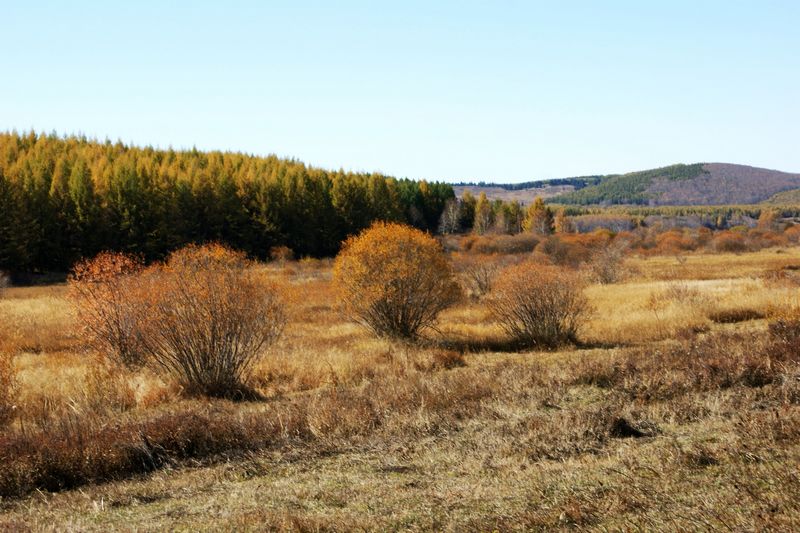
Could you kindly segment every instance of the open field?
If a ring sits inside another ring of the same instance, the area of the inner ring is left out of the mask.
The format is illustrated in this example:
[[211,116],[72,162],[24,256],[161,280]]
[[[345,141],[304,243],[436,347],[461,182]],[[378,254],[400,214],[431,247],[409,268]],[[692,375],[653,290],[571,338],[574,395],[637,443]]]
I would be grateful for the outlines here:
[[798,307],[798,286],[792,277],[774,275],[800,266],[800,248],[787,248],[740,254],[628,257],[624,281],[586,289],[594,314],[579,336],[579,346],[546,352],[505,352],[502,332],[480,300],[466,300],[445,312],[438,331],[420,348],[377,339],[340,316],[332,292],[330,262],[308,260],[260,266],[260,273],[284,286],[291,313],[285,334],[255,371],[255,385],[266,399],[260,402],[184,399],[176,388],[145,370],[120,374],[81,344],[63,285],[8,289],[0,301],[0,349],[13,354],[19,384],[13,421],[0,439],[4,470],[0,475],[0,529],[66,530],[283,529],[302,531],[556,529],[601,530],[795,530],[800,528],[800,372],[794,339],[769,326]]

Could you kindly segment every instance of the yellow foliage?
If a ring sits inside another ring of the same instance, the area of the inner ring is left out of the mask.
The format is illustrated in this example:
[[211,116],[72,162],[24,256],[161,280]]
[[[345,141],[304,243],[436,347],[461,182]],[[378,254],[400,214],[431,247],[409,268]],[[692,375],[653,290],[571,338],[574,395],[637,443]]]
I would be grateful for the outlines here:
[[438,242],[421,231],[396,223],[378,223],[356,237],[350,238],[335,261],[334,278],[339,296],[348,315],[381,336],[413,338],[423,329],[434,324],[439,313],[460,298],[460,289],[454,278],[452,269]]

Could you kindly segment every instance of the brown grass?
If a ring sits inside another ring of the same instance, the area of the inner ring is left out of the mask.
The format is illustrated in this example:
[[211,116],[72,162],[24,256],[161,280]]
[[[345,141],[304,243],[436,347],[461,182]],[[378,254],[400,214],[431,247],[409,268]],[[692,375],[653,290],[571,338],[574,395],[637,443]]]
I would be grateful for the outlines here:
[[[275,356],[261,361],[254,371],[255,384],[267,401],[238,403],[182,399],[175,386],[144,370],[112,375],[104,362],[62,332],[72,319],[58,295],[63,289],[10,289],[0,308],[35,324],[44,351],[23,350],[28,340],[0,330],[0,341],[14,348],[14,364],[19,385],[14,420],[0,435],[0,491],[15,498],[0,503],[0,529],[383,530],[796,530],[800,524],[800,480],[794,467],[800,460],[800,371],[796,287],[762,281],[761,273],[797,261],[796,249],[783,254],[761,252],[727,257],[727,269],[718,256],[690,256],[681,264],[673,257],[625,260],[640,272],[623,283],[590,286],[586,294],[599,313],[579,340],[599,347],[535,353],[487,351],[503,334],[482,303],[466,301],[440,315],[440,333],[433,345],[413,347],[376,338],[338,315],[330,283],[330,263],[298,262],[260,267],[257,273],[285,287],[291,316],[283,338],[275,345]],[[714,322],[713,313],[734,314],[751,309],[767,318]]]

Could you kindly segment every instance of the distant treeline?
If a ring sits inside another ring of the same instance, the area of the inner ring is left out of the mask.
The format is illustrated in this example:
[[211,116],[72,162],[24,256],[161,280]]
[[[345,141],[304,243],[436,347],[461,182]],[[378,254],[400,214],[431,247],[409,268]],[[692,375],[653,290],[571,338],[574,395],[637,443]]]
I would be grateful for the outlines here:
[[657,216],[669,218],[696,216],[726,220],[739,217],[759,218],[764,210],[772,211],[781,218],[800,218],[800,204],[779,206],[764,204],[755,205],[693,206],[608,206],[610,207],[568,205],[560,208],[568,216],[600,215],[617,216],[626,216],[642,218],[652,216]]
[[512,191],[536,188],[543,188],[553,186],[572,186],[577,190],[596,185],[603,181],[607,176],[595,175],[597,176],[572,177],[568,178],[558,178],[524,182],[511,184],[486,182],[482,181],[478,182],[462,182],[454,184],[455,186],[488,187],[494,187]]
[[435,230],[446,202],[454,196],[451,185],[398,179],[378,174],[327,171],[273,156],[259,157],[240,153],[163,150],[92,140],[79,136],[0,133],[0,269],[18,272],[67,269],[77,260],[107,249],[143,254],[148,260],[163,257],[167,252],[188,242],[223,241],[256,257],[266,257],[274,246],[289,246],[297,255],[324,256],[336,253],[344,239],[378,220],[401,221],[425,230]]

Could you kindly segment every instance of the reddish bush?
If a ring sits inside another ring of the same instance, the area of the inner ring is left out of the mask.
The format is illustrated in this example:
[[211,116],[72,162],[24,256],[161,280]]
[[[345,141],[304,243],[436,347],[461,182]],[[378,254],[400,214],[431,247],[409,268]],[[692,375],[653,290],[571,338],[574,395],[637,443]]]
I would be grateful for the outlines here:
[[738,253],[747,251],[748,247],[745,237],[740,232],[724,231],[716,235],[712,240],[712,246],[716,252],[729,252]]
[[69,295],[86,340],[95,348],[108,355],[111,359],[130,367],[140,366],[143,362],[143,357],[138,319],[141,314],[139,307],[142,303],[137,277],[144,265],[138,257],[126,254],[110,252],[103,252],[94,258],[77,263],[68,279],[69,285]]
[[536,259],[540,262],[548,263],[575,268],[589,260],[592,254],[591,249],[583,244],[578,240],[578,242],[565,240],[565,237],[573,237],[571,236],[551,236],[540,242],[537,246],[534,252]]
[[800,225],[793,225],[787,227],[782,235],[788,240],[788,242],[796,244],[796,243],[800,242]]
[[695,250],[697,246],[697,242],[688,234],[675,230],[670,230],[656,236],[656,242],[659,253],[669,254]]

